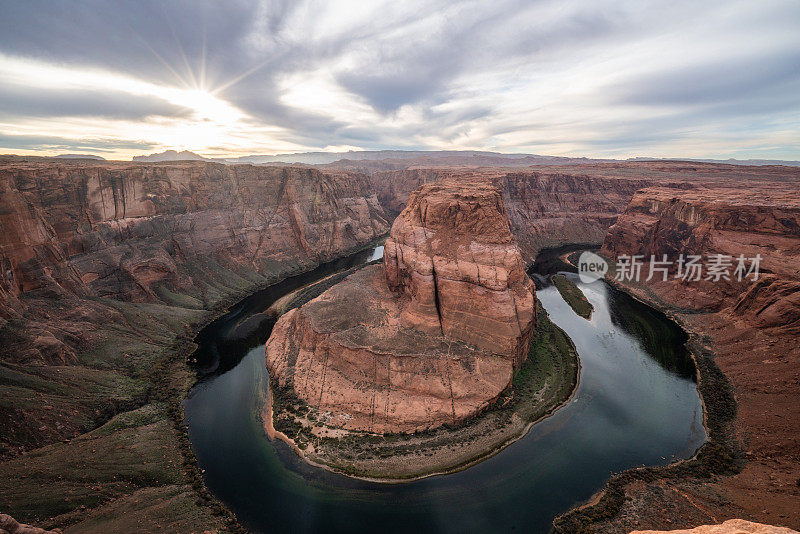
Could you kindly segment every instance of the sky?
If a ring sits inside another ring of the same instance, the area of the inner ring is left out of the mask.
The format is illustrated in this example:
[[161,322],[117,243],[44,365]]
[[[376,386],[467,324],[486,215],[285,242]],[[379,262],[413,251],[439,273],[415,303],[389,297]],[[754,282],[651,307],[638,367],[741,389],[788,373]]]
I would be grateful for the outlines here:
[[412,1],[118,1],[0,0],[0,153],[37,154],[83,153],[118,159],[170,149],[188,149],[212,158],[289,152],[391,149],[438,150],[484,150],[568,156],[800,159],[800,4],[797,0],[719,1],[572,0]]

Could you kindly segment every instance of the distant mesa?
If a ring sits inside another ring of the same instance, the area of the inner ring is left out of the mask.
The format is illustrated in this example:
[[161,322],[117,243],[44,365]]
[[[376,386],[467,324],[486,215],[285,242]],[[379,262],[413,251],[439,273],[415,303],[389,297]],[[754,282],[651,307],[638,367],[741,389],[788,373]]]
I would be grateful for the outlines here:
[[61,154],[54,156],[55,158],[66,159],[86,159],[102,161],[106,161],[106,159],[100,156],[89,154]]
[[134,156],[131,161],[138,162],[159,162],[182,161],[193,161],[206,160],[209,158],[205,158],[193,152],[185,150],[178,152],[174,150],[167,150],[160,153],[156,153],[144,156]]

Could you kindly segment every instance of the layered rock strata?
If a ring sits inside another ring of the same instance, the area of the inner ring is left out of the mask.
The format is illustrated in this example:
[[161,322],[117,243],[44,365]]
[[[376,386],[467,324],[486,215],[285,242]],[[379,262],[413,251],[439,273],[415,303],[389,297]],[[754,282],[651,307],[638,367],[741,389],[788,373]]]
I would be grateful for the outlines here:
[[[266,284],[364,246],[387,232],[390,227],[365,175],[291,167],[229,166],[205,162],[145,164],[17,159],[0,160],[0,347],[0,387],[8,392],[0,408],[0,450],[7,452],[69,438],[100,424],[120,410],[139,406],[148,396],[148,374],[169,346],[226,302]],[[73,379],[80,385],[77,392],[67,386]]]
[[[672,305],[689,309],[726,312],[759,328],[777,328],[788,334],[800,334],[800,196],[790,189],[777,189],[766,195],[764,191],[701,188],[679,191],[668,188],[652,187],[637,193],[606,238],[601,252],[611,257],[640,255],[643,263],[642,273],[649,274],[651,255],[661,261],[665,255],[671,264],[667,282],[659,272],[650,281],[651,286],[657,288],[659,295]],[[677,261],[681,257],[701,256],[704,270],[699,276],[680,276]],[[750,270],[754,261],[750,259],[759,257],[757,280],[754,272],[744,277],[736,274],[740,256],[744,257],[746,270]],[[726,257],[722,276],[716,276],[707,269],[717,255]]]
[[469,185],[453,181],[421,187],[395,222],[385,248],[383,264],[362,269],[307,304],[284,315],[276,325],[266,347],[267,366],[279,388],[288,388],[322,415],[329,426],[374,432],[409,432],[459,422],[488,407],[510,385],[514,369],[524,361],[534,326],[535,295],[517,246],[513,239],[500,192],[488,183]]
[[457,166],[432,165],[424,159],[404,161],[404,167],[385,171],[379,162],[369,162],[356,166],[347,165],[345,161],[331,166],[346,169],[357,169],[369,173],[379,200],[388,213],[397,213],[405,207],[411,192],[423,184],[454,177],[470,180],[490,179],[501,190],[514,234],[527,264],[532,263],[539,249],[575,243],[602,244],[605,234],[625,209],[636,191],[651,186],[670,186],[679,190],[707,187],[721,188],[750,187],[769,194],[770,190],[797,181],[797,169],[783,166],[747,166],[674,161],[589,163],[580,165],[537,165],[526,168],[480,167],[465,160]]
[[213,307],[213,299],[225,296],[218,284],[243,279],[254,286],[258,277],[277,277],[322,262],[364,245],[387,231],[390,227],[366,177],[353,173],[320,171],[304,168],[282,168],[204,163],[115,164],[0,162],[0,326],[12,318],[26,327],[17,332],[36,341],[15,354],[14,358],[63,362],[74,361],[78,342],[54,324],[52,316],[37,322],[43,304],[33,299],[74,300],[79,323],[83,315],[92,323],[97,303],[86,299],[107,298],[129,302],[178,303],[198,308]]

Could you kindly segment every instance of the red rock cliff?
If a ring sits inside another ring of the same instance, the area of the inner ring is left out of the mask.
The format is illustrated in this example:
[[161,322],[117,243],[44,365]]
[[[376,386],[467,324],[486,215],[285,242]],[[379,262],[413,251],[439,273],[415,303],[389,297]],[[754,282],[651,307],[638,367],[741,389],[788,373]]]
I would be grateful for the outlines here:
[[[629,206],[609,232],[602,249],[605,254],[615,258],[622,254],[661,258],[666,254],[669,261],[676,261],[680,255],[701,255],[706,265],[710,255],[721,254],[735,259],[729,269],[729,279],[707,279],[705,271],[699,281],[676,279],[674,266],[667,282],[660,281],[660,275],[655,277],[651,284],[671,304],[685,308],[709,310],[728,310],[733,314],[758,327],[779,327],[794,333],[800,332],[800,197],[784,187],[762,188],[758,191],[745,189],[715,189],[699,188],[687,190],[654,187],[645,189],[635,195]],[[751,258],[761,255],[759,280],[754,284],[751,276],[741,282],[733,275],[739,255]]]
[[533,171],[529,170],[475,169],[462,170],[439,168],[435,169],[411,169],[375,172],[371,178],[381,204],[390,212],[398,212],[407,205],[410,193],[421,185],[445,179],[457,179],[465,182],[490,180],[501,191],[512,229],[526,263],[531,264],[540,249],[571,243],[602,243],[605,233],[624,209],[637,189],[652,184],[652,180],[639,176],[591,176],[577,170]]
[[[64,335],[49,316],[39,325],[36,320],[45,303],[33,299],[93,299],[100,297],[127,301],[176,303],[180,294],[191,294],[193,307],[212,307],[216,301],[230,295],[220,286],[236,281],[250,287],[335,257],[367,243],[388,231],[388,223],[365,175],[289,167],[284,168],[192,162],[155,164],[0,162],[0,320],[18,319],[25,330],[64,358],[74,353],[76,341]],[[14,356],[23,359],[42,352],[36,346]],[[84,308],[97,307],[91,301]]]
[[500,192],[493,185],[446,181],[442,183],[425,185],[412,193],[407,206],[394,222],[390,237],[385,244],[384,263],[386,278],[390,288],[409,299],[402,315],[406,323],[422,331],[466,342],[488,351],[509,356],[517,365],[524,360],[533,322],[535,307],[531,280],[526,274],[520,251],[511,233],[506,212]]
[[300,308],[290,311],[278,321],[266,346],[267,367],[280,388],[288,388],[324,416],[329,425],[345,429],[378,432],[408,432],[463,420],[491,405],[510,384],[515,366],[525,360],[534,322],[535,297],[519,251],[513,239],[499,191],[488,183],[475,185],[447,182],[420,187],[394,225],[384,253],[384,265],[364,268]]

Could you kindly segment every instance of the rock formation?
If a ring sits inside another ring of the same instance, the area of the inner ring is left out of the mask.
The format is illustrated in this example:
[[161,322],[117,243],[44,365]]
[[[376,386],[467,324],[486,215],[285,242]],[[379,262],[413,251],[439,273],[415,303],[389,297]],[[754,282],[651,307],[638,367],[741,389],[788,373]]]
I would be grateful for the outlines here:
[[[17,401],[0,407],[0,418],[14,423],[0,433],[0,443],[10,447],[38,445],[74,436],[101,418],[98,413],[115,413],[119,405],[130,406],[144,396],[126,386],[128,371],[140,378],[143,370],[125,362],[162,351],[161,344],[193,322],[230,300],[279,279],[362,247],[389,231],[389,225],[365,175],[290,167],[263,167],[196,162],[147,164],[13,158],[0,160],[0,347],[0,370],[12,365],[14,373],[52,374],[45,366],[73,366],[69,376],[96,376],[100,367],[103,384],[77,400],[56,396],[49,411],[37,406],[42,389],[39,376],[28,381],[12,381]],[[175,321],[172,327],[148,331],[142,323],[164,312]],[[45,391],[70,391],[56,386]]]
[[29,525],[21,524],[7,514],[0,513],[0,534],[60,534],[62,533],[61,529],[47,530]]
[[[239,280],[273,279],[335,257],[370,242],[387,231],[389,226],[365,176],[343,172],[322,173],[314,169],[235,166],[207,163],[149,164],[73,164],[61,163],[0,164],[0,321],[27,316],[35,319],[37,305],[29,303],[31,298],[83,299],[101,297],[129,301],[174,303],[174,294],[189,293],[198,307],[212,307],[214,302],[205,302],[216,292],[208,291],[220,282]],[[74,357],[75,345],[49,322],[33,328],[52,347],[61,342],[61,359]],[[17,358],[46,358],[53,350],[39,350],[36,343]]]
[[498,190],[489,184],[471,185],[465,182],[446,182],[424,186],[412,193],[406,208],[395,221],[390,236],[385,245],[384,264],[387,282],[392,290],[409,298],[402,315],[405,323],[427,333],[461,341],[493,353],[508,355],[517,367],[525,359],[534,313],[533,290],[518,248],[511,233],[505,208]]
[[641,178],[590,176],[579,172],[547,171],[482,169],[460,170],[442,168],[432,169],[414,169],[376,172],[371,178],[380,201],[388,213],[397,213],[407,204],[410,193],[421,185],[445,179],[462,181],[489,180],[501,191],[514,234],[527,264],[531,263],[540,249],[570,243],[601,243],[607,230],[615,221],[618,214],[622,212],[636,190],[653,182]]
[[[795,191],[781,187],[766,190],[697,188],[689,190],[653,187],[638,192],[605,239],[602,252],[615,258],[621,255],[641,255],[645,264],[643,272],[648,272],[650,255],[674,261],[681,256],[700,255],[707,264],[709,256],[719,254],[733,258],[727,277],[708,279],[705,271],[698,280],[685,280],[675,276],[678,267],[674,266],[666,283],[657,275],[651,283],[669,303],[684,308],[718,311],[727,308],[734,315],[757,327],[778,327],[789,333],[800,333],[800,199]],[[760,256],[759,279],[754,283],[752,275],[741,281],[733,274],[740,254],[747,259]]]
[[279,320],[266,347],[267,366],[279,388],[287,388],[324,416],[329,426],[376,432],[408,432],[457,422],[475,414],[493,403],[510,385],[514,369],[525,360],[534,323],[535,296],[518,248],[512,237],[500,192],[488,183],[474,184],[446,182],[421,187],[395,222],[385,248],[384,264],[364,268],[298,309],[292,310]]
[[752,522],[740,519],[732,519],[717,525],[704,525],[689,529],[671,530],[667,531],[659,530],[639,530],[631,532],[630,534],[797,534],[797,531],[785,527],[775,526]]
[[[715,447],[724,445],[742,471],[697,485],[682,479],[628,485],[625,502],[615,521],[598,525],[598,530],[632,528],[631,518],[638,518],[640,524],[663,525],[665,516],[689,525],[707,523],[714,518],[745,516],[770,524],[800,525],[797,479],[800,418],[800,278],[800,172],[786,168],[780,179],[699,185],[681,188],[649,187],[638,192],[607,235],[601,252],[612,258],[635,255],[676,260],[680,254],[701,256],[706,267],[711,255],[721,254],[735,258],[727,279],[708,279],[705,267],[699,280],[682,280],[673,265],[665,282],[660,274],[646,282],[649,262],[645,260],[640,283],[623,283],[634,294],[671,314],[690,332],[695,334],[694,351],[705,373],[700,380]],[[747,258],[761,256],[759,279],[738,281],[733,273],[740,253]],[[749,532],[721,527],[702,527],[696,532]]]
[[349,165],[344,160],[330,167],[369,172],[377,196],[387,213],[395,214],[404,208],[411,192],[423,184],[454,177],[466,180],[489,179],[501,190],[512,228],[526,264],[530,264],[540,249],[574,243],[602,244],[606,233],[625,209],[637,190],[651,186],[670,186],[678,190],[704,186],[731,188],[745,184],[760,189],[795,181],[797,169],[778,166],[754,167],[673,161],[591,163],[579,165],[535,165],[525,168],[481,167],[462,161],[456,166],[447,167],[438,162],[432,165],[425,159],[405,160],[403,168],[395,166],[393,170],[384,170],[381,162],[362,162],[358,165]]

